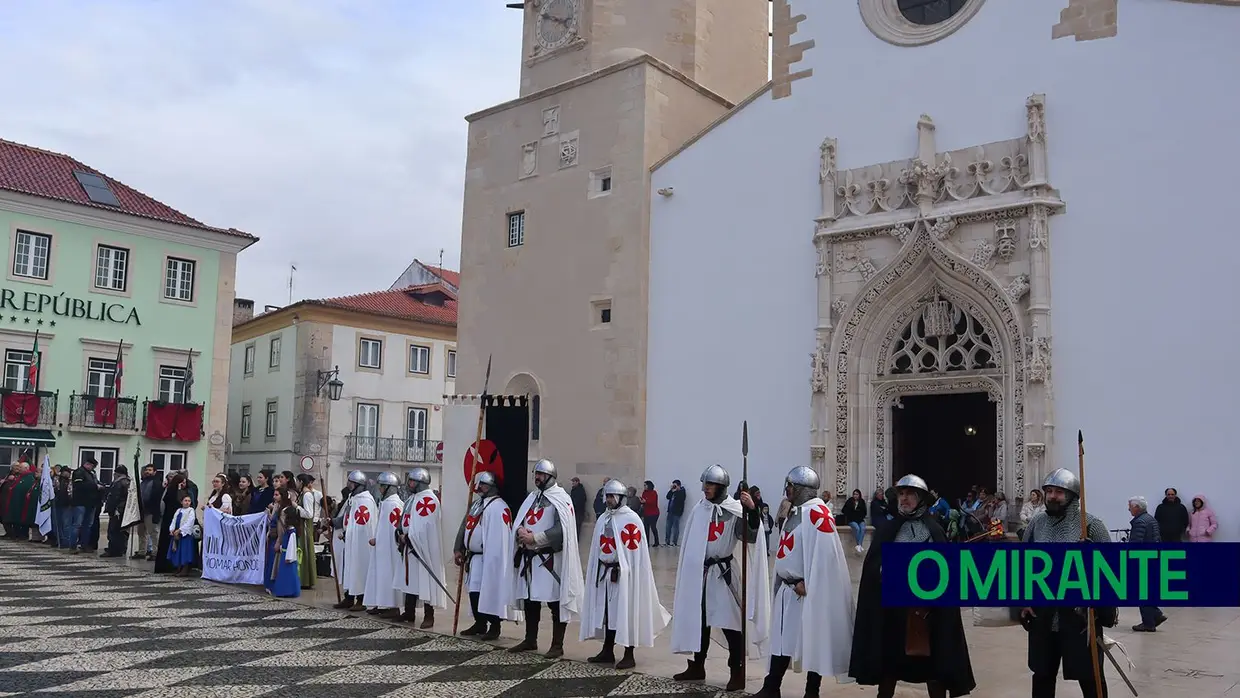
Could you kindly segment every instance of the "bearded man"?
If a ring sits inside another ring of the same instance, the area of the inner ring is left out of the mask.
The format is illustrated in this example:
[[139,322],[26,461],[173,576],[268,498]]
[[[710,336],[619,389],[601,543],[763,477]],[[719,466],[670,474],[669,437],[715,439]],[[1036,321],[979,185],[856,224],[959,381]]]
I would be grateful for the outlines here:
[[849,673],[860,685],[878,685],[878,698],[893,698],[897,682],[925,683],[930,698],[968,695],[975,686],[960,610],[952,607],[902,608],[884,606],[881,599],[882,549],[885,543],[947,543],[944,531],[929,510],[934,503],[929,486],[918,476],[910,474],[899,480],[895,488],[894,518],[878,524],[864,562],[860,586]]
[[340,514],[334,522],[342,548],[340,569],[341,575],[340,583],[344,591],[343,599],[334,608],[353,611],[364,611],[364,596],[368,579],[378,512],[374,498],[366,488],[367,478],[362,471],[356,470],[349,473],[347,480],[347,499]]
[[416,611],[420,601],[425,613],[420,629],[429,629],[434,625],[434,608],[446,609],[446,594],[440,585],[446,578],[441,548],[442,532],[442,513],[438,496],[431,489],[431,476],[426,468],[418,467],[411,471],[408,478],[409,497],[403,504],[403,524],[397,531],[397,542],[403,558],[403,565],[396,570],[395,588],[404,594],[405,608],[402,618],[412,623],[416,621]]
[[[1087,621],[1086,608],[1022,608],[1021,620],[1028,633],[1028,667],[1033,673],[1031,698],[1054,698],[1059,670],[1062,661],[1064,679],[1078,681],[1084,698],[1098,698],[1086,631]],[[1031,519],[1022,540],[1026,543],[1075,543],[1081,541],[1080,481],[1074,473],[1061,468],[1048,475],[1043,484],[1045,508]],[[1096,609],[1094,631],[1097,635],[1098,667],[1102,671],[1103,627],[1114,627],[1118,619],[1118,608]],[[1086,513],[1088,541],[1098,543],[1111,543],[1109,532],[1103,520]],[[1103,698],[1107,695],[1106,677],[1102,677]]]

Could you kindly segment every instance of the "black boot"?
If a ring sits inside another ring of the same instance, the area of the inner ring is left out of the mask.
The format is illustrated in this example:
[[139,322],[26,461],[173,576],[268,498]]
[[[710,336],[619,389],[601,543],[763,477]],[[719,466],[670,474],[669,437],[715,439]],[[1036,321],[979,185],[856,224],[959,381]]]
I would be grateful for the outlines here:
[[345,594],[341,600],[333,606],[334,609],[343,610],[351,609],[354,604],[354,599],[351,595]]
[[635,667],[634,651],[634,647],[626,647],[622,659],[614,667],[619,670],[631,669]]
[[808,672],[806,680],[804,698],[819,698],[822,676],[815,672]]
[[484,641],[491,642],[498,640],[500,638],[501,628],[499,617],[491,616],[489,618],[489,627],[481,637],[480,639]]
[[474,618],[474,624],[459,633],[463,636],[475,636],[483,634],[487,631],[487,621],[478,613],[479,597],[479,592],[469,592],[471,611]]
[[416,595],[406,594],[404,595],[405,607],[404,611],[401,615],[400,618],[412,623],[416,621],[416,611],[418,603],[418,598]]
[[611,630],[606,630],[603,648],[599,654],[586,660],[590,663],[615,663],[614,651],[615,637],[615,631]]
[[420,629],[430,629],[434,624],[434,607],[429,604],[424,604],[423,607],[424,615],[422,623],[419,626]]
[[686,670],[673,676],[673,679],[677,681],[705,681],[706,675],[703,662],[694,659],[689,661]]
[[525,637],[523,641],[513,647],[509,648],[509,652],[516,653],[537,650],[537,643],[538,629],[540,618],[540,605],[536,602],[524,601],[525,627]]
[[564,652],[563,645],[567,627],[567,623],[563,623],[553,619],[552,639],[550,648],[543,656],[547,658],[557,658],[563,656]]
[[730,668],[730,678],[725,687],[725,691],[742,691],[745,687],[745,682],[744,671],[742,667]]
[[364,599],[364,595],[359,595],[354,598],[354,605],[348,610],[355,612],[359,612],[365,610]]
[[[783,678],[790,664],[790,657],[780,656],[770,657],[770,665],[769,672],[764,681],[762,688],[755,694],[755,698],[780,698]],[[809,683],[807,680],[807,693]]]

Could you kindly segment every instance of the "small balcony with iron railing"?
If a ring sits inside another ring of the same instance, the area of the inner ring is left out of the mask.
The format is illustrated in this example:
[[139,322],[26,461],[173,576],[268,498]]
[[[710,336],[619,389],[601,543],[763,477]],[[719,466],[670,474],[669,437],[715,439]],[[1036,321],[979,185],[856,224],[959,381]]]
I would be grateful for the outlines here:
[[139,425],[138,410],[138,401],[136,397],[106,397],[73,393],[70,398],[70,406],[68,427],[73,430],[137,431]]
[[346,460],[354,462],[405,463],[437,463],[442,457],[442,442],[423,439],[405,439],[393,437],[373,437],[351,434],[346,436]]
[[58,391],[31,391],[8,389],[0,389],[0,416],[5,427],[40,429],[50,429],[56,425],[58,408]]

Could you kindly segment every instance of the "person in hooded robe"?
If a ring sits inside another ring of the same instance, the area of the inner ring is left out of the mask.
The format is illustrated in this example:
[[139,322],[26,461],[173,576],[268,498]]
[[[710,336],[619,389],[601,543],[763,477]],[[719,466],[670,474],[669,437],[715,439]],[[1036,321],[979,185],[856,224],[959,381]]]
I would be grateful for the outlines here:
[[169,478],[164,488],[161,503],[161,513],[159,534],[156,549],[154,572],[158,574],[177,572],[177,567],[168,560],[167,555],[172,539],[171,528],[177,513],[182,507],[182,497],[189,493],[187,486],[187,479],[183,471],[175,471]]
[[375,535],[378,518],[378,508],[373,496],[367,488],[367,478],[362,471],[356,470],[349,473],[347,480],[349,492],[347,500],[334,524],[338,541],[336,547],[341,550],[340,557],[341,586],[344,592],[342,600],[333,606],[338,609],[354,611],[364,611],[364,599],[371,558],[374,548],[371,542]]
[[[678,681],[701,681],[706,679],[705,663],[713,630],[721,631],[728,650],[729,681],[725,690],[736,691],[744,689],[744,664],[747,655],[757,658],[765,655],[770,607],[769,570],[765,539],[760,532],[760,513],[752,497],[743,489],[737,499],[727,495],[731,477],[722,466],[710,465],[700,477],[704,496],[689,513],[683,527],[684,535],[681,548],[673,602],[671,649],[678,654],[692,654],[686,670],[672,677]],[[748,589],[742,590],[741,554],[737,549],[738,540],[748,543]],[[740,599],[744,590],[748,618],[742,619]],[[742,622],[748,623],[745,635],[741,632]]]
[[499,496],[499,488],[494,474],[483,471],[474,477],[474,498],[457,532],[454,547],[454,563],[462,569],[475,623],[459,633],[463,636],[476,636],[485,641],[493,641],[499,638],[501,620],[518,620],[510,605],[513,584],[511,510]]
[[854,606],[847,560],[832,511],[818,495],[821,480],[814,469],[797,465],[786,476],[784,495],[791,505],[787,516],[778,532],[778,545],[775,556],[769,672],[756,698],[779,698],[784,675],[790,667],[797,672],[806,671],[805,698],[819,698],[822,676],[842,676],[848,671],[853,639]]
[[368,609],[367,613],[389,619],[400,618],[400,598],[393,582],[396,569],[400,566],[400,555],[396,545],[396,531],[401,527],[402,513],[401,508],[403,503],[399,496],[399,480],[394,473],[386,472],[379,474],[377,481],[381,497],[375,527],[368,542],[372,549],[364,595]]
[[446,591],[440,586],[447,580],[441,551],[442,531],[442,513],[438,496],[431,490],[431,477],[427,468],[417,467],[410,472],[407,484],[410,495],[403,505],[402,525],[397,532],[397,541],[402,563],[395,571],[394,585],[397,591],[404,594],[405,609],[401,618],[411,623],[416,622],[416,613],[419,603],[423,609],[423,621],[419,627],[426,630],[434,626],[434,608],[446,609]]
[[[605,509],[594,525],[586,571],[585,597],[580,620],[580,641],[603,639],[602,651],[587,662],[614,664],[616,669],[630,669],[635,666],[634,651],[636,646],[653,647],[655,638],[668,624],[670,616],[660,603],[650,558],[648,540],[643,536],[643,519],[627,505],[627,489],[622,482],[612,479],[603,486]],[[624,648],[623,658],[616,663],[615,650],[617,643]]]
[[[1084,698],[1098,698],[1086,629],[1088,623],[1086,608],[1039,607],[1021,609],[1021,621],[1028,633],[1028,667],[1032,673],[1032,698],[1054,698],[1061,662],[1065,680],[1077,680]],[[1080,480],[1073,472],[1060,468],[1049,474],[1043,484],[1045,508],[1030,520],[1023,537],[1024,543],[1075,543],[1081,540]],[[1094,632],[1097,636],[1098,666],[1101,673],[1103,665],[1103,628],[1115,626],[1118,620],[1118,608],[1096,608]],[[1096,543],[1111,543],[1109,531],[1103,520],[1086,513],[1088,541]],[[1104,675],[1102,679],[1103,698],[1108,694]]]
[[550,460],[542,459],[534,465],[534,481],[537,489],[528,495],[514,520],[513,542],[515,566],[513,592],[509,606],[524,613],[525,640],[508,650],[515,653],[536,650],[538,645],[538,631],[542,604],[547,605],[552,623],[552,635],[550,647],[544,657],[555,658],[563,655],[563,645],[567,624],[579,615],[585,591],[577,537],[576,521],[570,495],[557,481],[556,467]]
[[929,487],[921,477],[910,474],[897,481],[892,520],[879,523],[864,561],[856,614],[849,674],[861,685],[878,685],[878,698],[893,698],[897,682],[926,683],[930,698],[968,695],[976,686],[971,666],[967,642],[959,607],[907,608],[884,607],[881,596],[882,550],[885,543],[947,543],[946,535],[929,509],[933,503]]

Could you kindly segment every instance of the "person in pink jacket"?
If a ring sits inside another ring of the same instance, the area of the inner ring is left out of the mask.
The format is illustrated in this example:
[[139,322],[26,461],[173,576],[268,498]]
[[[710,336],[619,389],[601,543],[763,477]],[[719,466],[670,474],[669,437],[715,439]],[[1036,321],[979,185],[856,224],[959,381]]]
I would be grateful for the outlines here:
[[1195,494],[1192,501],[1192,510],[1190,516],[1190,524],[1188,532],[1190,542],[1210,542],[1214,533],[1218,527],[1217,519],[1213,510],[1209,507],[1204,494]]

